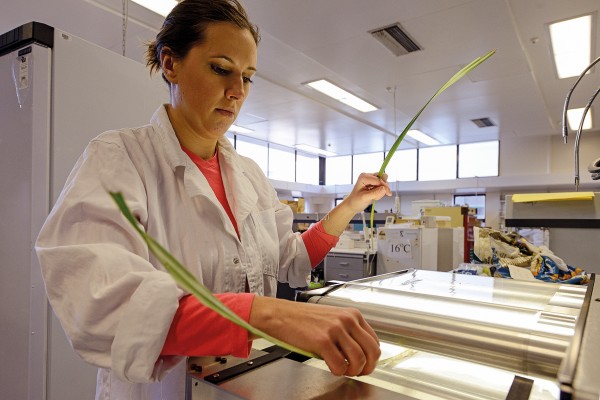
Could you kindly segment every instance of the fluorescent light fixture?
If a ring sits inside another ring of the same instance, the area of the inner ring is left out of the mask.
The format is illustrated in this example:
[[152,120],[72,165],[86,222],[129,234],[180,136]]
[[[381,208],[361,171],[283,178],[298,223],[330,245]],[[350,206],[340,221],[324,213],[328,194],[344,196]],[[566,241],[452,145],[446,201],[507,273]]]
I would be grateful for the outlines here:
[[253,133],[254,131],[250,129],[246,128],[233,124],[232,124],[228,130],[230,132],[238,133],[242,134],[246,134]]
[[292,197],[296,198],[300,198],[302,197],[302,193],[301,191],[291,190],[291,193]]
[[131,0],[134,2],[156,13],[166,17],[173,8],[177,5],[178,1],[174,0]]
[[416,140],[426,145],[439,145],[440,143],[439,141],[422,132],[418,130],[408,130],[407,135]]
[[378,108],[347,91],[324,79],[305,83],[305,85],[309,86],[318,91],[330,97],[362,112],[370,112],[378,109]]
[[552,50],[558,77],[560,79],[577,76],[591,63],[591,38],[592,18],[591,14],[559,22],[548,25],[552,46]]
[[[584,108],[579,108],[575,109],[569,109],[567,112],[567,117],[570,129],[574,131],[578,131],[581,120],[583,114]],[[592,128],[592,114],[591,116],[592,109],[590,108],[587,113],[583,125],[582,130],[587,130]]]
[[322,155],[325,156],[334,156],[337,154],[336,153],[318,148],[316,147],[305,144],[297,144],[293,147],[298,150],[304,151],[309,153]]

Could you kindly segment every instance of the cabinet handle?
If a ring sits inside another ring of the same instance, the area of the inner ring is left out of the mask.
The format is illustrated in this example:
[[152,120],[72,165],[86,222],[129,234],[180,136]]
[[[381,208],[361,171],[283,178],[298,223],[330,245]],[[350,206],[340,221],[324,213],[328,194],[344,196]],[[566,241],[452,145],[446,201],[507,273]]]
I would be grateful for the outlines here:
[[349,262],[339,262],[339,265],[342,266],[348,266],[349,264]]
[[343,278],[347,278],[350,276],[347,274],[338,274],[338,276]]

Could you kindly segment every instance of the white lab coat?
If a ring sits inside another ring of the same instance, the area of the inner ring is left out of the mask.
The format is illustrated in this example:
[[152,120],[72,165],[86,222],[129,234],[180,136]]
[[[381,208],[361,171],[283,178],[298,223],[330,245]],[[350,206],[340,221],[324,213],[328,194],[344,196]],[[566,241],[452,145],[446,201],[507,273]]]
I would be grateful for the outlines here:
[[107,191],[120,191],[145,230],[182,262],[203,284],[216,293],[245,291],[246,279],[251,292],[274,297],[278,279],[293,286],[306,286],[311,263],[301,237],[291,230],[293,216],[290,208],[280,203],[273,187],[255,162],[236,153],[227,138],[221,138],[218,144],[219,158],[226,194],[238,225],[240,238],[202,173],[181,149],[164,106],[160,106],[152,118],[151,124],[137,128],[106,132],[91,141],[73,169],[59,198],[42,229],[36,244],[49,300],[73,347],[84,360],[99,367],[97,399],[184,399],[185,364],[180,357],[159,357],[179,300],[184,294],[149,251],[143,241],[121,214]]

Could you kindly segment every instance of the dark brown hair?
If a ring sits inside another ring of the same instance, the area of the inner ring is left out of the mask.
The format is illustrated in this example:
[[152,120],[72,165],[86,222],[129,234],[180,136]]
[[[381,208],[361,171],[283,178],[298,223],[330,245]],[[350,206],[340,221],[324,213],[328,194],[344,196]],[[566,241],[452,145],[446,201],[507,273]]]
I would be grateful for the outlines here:
[[[261,40],[257,27],[249,21],[247,13],[238,0],[182,0],[172,10],[166,18],[155,40],[148,43],[146,54],[146,64],[149,68],[151,74],[161,69],[160,55],[164,47],[168,48],[173,56],[177,58],[184,58],[193,46],[204,42],[206,28],[210,23],[221,22],[233,23],[240,28],[249,30],[257,44]],[[168,82],[163,74],[163,79]]]

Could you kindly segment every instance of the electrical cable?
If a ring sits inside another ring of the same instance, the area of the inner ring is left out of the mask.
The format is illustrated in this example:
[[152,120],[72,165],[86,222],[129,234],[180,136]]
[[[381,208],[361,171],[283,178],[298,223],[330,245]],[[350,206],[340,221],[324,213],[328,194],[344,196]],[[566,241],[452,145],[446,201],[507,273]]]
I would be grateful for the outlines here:
[[128,10],[129,0],[122,0],[122,55],[125,56],[126,54],[126,44],[127,28],[129,15],[128,14]]
[[[397,117],[396,112],[397,114],[396,105],[396,92],[397,86],[395,85],[393,89],[393,94],[394,116],[394,134],[396,137],[398,136],[397,131]],[[394,204],[397,218],[398,217],[400,217],[400,201],[398,185],[398,181],[396,181],[396,195],[394,200]]]

